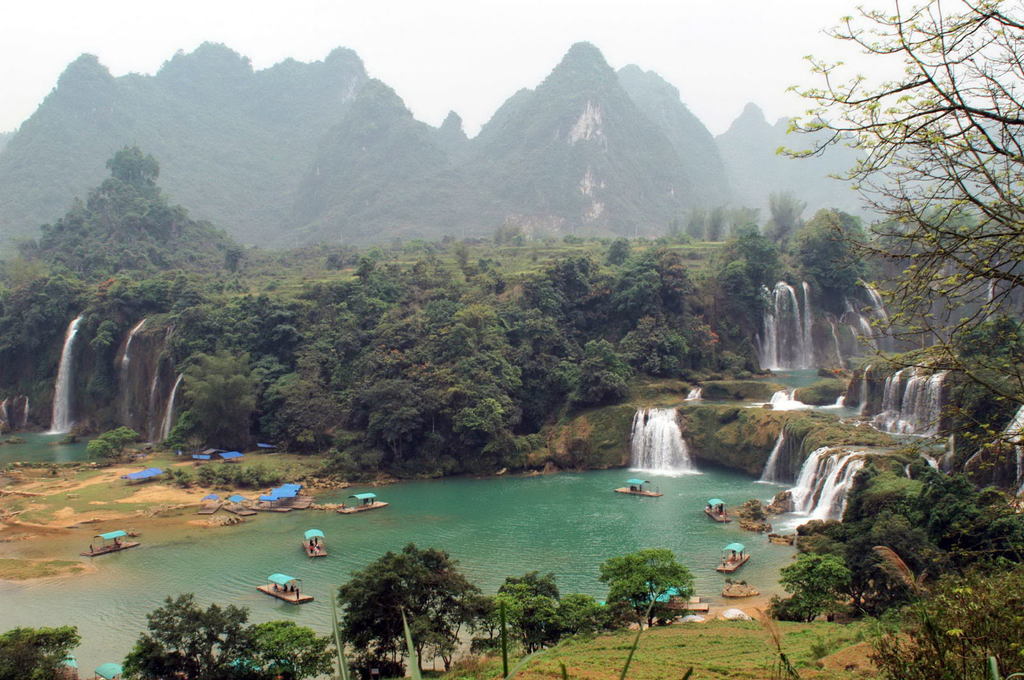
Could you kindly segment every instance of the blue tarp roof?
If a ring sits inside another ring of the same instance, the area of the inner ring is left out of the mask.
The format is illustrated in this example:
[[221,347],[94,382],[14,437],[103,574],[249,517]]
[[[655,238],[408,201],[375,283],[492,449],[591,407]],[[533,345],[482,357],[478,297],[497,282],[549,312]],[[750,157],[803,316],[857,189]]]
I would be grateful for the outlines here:
[[120,530],[99,534],[95,536],[101,538],[105,540],[113,540],[111,539],[127,536],[127,532]]
[[107,680],[111,680],[122,675],[123,669],[120,664],[112,663],[104,663],[96,668],[94,672],[98,676]]
[[717,498],[712,498],[707,501],[707,504],[710,506],[720,505],[724,505],[725,502],[721,499]]
[[670,601],[672,597],[679,596],[679,591],[676,587],[671,587],[666,590],[666,592],[656,598],[656,602],[666,603]]
[[73,654],[68,654],[61,664],[69,668],[78,669],[78,663],[76,658]]
[[233,503],[239,503],[247,500],[245,497],[239,494],[234,494],[227,499]]
[[724,547],[723,551],[730,551],[741,552],[745,550],[745,546],[740,543],[731,543]]
[[239,458],[244,456],[241,452],[235,451],[228,451],[230,452],[219,453],[220,457],[224,459],[232,459]]
[[317,529],[311,529],[306,531],[305,531],[304,535],[307,540],[316,537],[324,538],[324,534],[321,530]]
[[140,471],[127,474],[122,476],[122,479],[134,480],[145,479],[162,474],[163,470],[159,468],[147,468],[147,469]]
[[282,586],[287,584],[293,581],[301,580],[284,574],[279,573],[275,573],[268,576],[268,581],[275,583]]
[[297,491],[292,489],[276,488],[270,493],[278,498],[293,498],[297,496]]
[[279,488],[284,489],[289,489],[298,490],[302,488],[302,484],[294,483],[288,483],[280,486]]
[[258,443],[255,445],[259,448],[268,449],[276,448],[276,445],[265,443]]
[[212,455],[208,454],[194,454],[193,453],[192,458],[198,460],[210,460]]
[[355,498],[361,500],[365,500],[377,498],[375,493],[359,493],[350,495],[351,498]]
[[641,485],[646,483],[648,483],[644,480],[634,478],[626,480],[626,484]]
[[260,501],[274,501],[278,500],[278,497],[274,495],[260,495],[259,498]]
[[216,494],[212,493],[202,498],[203,501],[212,500],[220,500],[220,497]]

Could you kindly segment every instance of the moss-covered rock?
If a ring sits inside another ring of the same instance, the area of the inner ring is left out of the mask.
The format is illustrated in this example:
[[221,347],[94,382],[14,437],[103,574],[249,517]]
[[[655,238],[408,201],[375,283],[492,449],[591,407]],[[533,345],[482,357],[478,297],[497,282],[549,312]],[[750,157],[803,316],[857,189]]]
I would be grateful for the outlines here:
[[837,379],[826,379],[815,382],[811,385],[797,389],[794,396],[796,400],[810,405],[821,406],[834,404],[841,395],[845,394],[847,386],[845,381]]
[[727,401],[768,401],[775,392],[785,389],[782,385],[776,383],[753,380],[714,380],[703,382],[702,387],[702,396],[704,400]]
[[587,410],[571,415],[546,432],[545,445],[531,452],[527,457],[527,466],[532,467],[543,467],[549,462],[563,469],[603,469],[628,465],[630,453],[630,436],[636,408],[628,404],[620,404]]

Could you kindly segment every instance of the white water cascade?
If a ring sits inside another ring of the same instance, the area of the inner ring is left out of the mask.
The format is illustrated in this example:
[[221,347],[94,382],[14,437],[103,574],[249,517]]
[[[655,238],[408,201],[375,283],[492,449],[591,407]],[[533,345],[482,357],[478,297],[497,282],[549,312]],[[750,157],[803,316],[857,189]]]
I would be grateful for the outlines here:
[[685,401],[697,401],[702,399],[702,388],[698,386],[693,388],[689,391]]
[[903,368],[885,379],[883,391],[882,411],[873,418],[873,424],[883,431],[896,434],[934,435],[938,430],[943,407],[942,398],[943,383],[949,372],[941,371],[931,373],[915,368]]
[[124,423],[130,424],[134,403],[131,392],[129,388],[131,376],[131,346],[136,335],[145,325],[147,319],[143,319],[130,329],[125,344],[124,350],[119,363],[119,377],[121,397],[121,418]]
[[813,319],[810,300],[810,286],[805,281],[802,285],[803,305],[798,298],[795,288],[784,281],[779,281],[771,291],[764,289],[764,293],[769,299],[768,307],[765,311],[761,338],[759,340],[759,360],[762,368],[775,370],[812,368],[814,364],[814,352],[812,336]]
[[60,359],[53,401],[50,434],[63,434],[70,431],[73,425],[71,409],[71,391],[73,376],[73,348],[79,325],[82,319],[82,314],[71,321],[67,329]]
[[178,389],[183,379],[183,375],[179,374],[173,386],[166,404],[165,410],[161,425],[160,434],[160,440],[163,441],[167,439],[173,426],[174,408]]
[[781,477],[779,469],[779,460],[780,454],[785,444],[785,426],[780,431],[773,448],[766,463],[758,483],[777,484],[781,482]]
[[631,454],[631,467],[637,470],[665,476],[675,476],[687,474],[698,474],[698,470],[694,466],[677,422],[675,409],[669,408],[638,409],[634,417],[630,444]]
[[779,411],[802,410],[814,408],[810,405],[799,401],[795,399],[795,390],[788,391],[784,390],[774,392],[769,402],[773,410]]
[[794,511],[805,515],[811,520],[840,519],[846,507],[846,494],[855,475],[864,465],[863,454],[856,452],[847,452],[826,447],[822,447],[812,452],[804,462],[795,486],[790,491],[792,495]]

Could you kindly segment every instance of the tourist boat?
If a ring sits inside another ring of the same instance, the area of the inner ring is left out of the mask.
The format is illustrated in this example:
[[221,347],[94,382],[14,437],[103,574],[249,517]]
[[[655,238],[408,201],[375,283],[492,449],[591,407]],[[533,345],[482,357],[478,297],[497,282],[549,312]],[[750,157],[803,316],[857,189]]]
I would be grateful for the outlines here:
[[281,573],[275,573],[268,576],[266,585],[257,586],[257,589],[264,593],[290,603],[297,604],[313,601],[314,597],[307,595],[302,595],[300,586],[301,580]]
[[377,501],[375,493],[358,493],[348,496],[357,500],[357,504],[349,506],[343,503],[336,512],[343,514],[349,514],[387,507],[388,503]]
[[706,515],[715,521],[724,523],[731,522],[723,500],[718,498],[713,498],[708,500],[704,511]]
[[90,551],[80,553],[80,555],[91,557],[127,549],[139,546],[141,542],[125,541],[121,539],[128,537],[128,532],[121,530],[99,534],[93,537],[100,539],[100,546],[95,546],[90,544]]
[[310,529],[305,531],[302,544],[307,556],[312,557],[327,556],[328,554],[325,546],[324,537],[324,533],[318,529]]
[[645,486],[651,482],[634,478],[626,480],[627,487],[616,488],[615,492],[642,496],[655,497],[659,497],[663,495],[662,493],[645,488]]
[[745,546],[740,543],[730,543],[723,548],[723,556],[722,563],[716,567],[716,571],[724,573],[729,573],[734,572],[746,563],[750,557],[745,551]]

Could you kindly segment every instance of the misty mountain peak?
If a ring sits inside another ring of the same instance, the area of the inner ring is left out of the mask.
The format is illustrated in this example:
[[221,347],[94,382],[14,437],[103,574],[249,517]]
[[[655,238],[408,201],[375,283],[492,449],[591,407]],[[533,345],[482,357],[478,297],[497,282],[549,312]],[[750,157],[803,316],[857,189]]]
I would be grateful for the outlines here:
[[90,54],[83,53],[65,68],[58,81],[58,87],[63,88],[80,84],[94,84],[102,82],[113,82],[113,77],[107,68],[101,64],[97,56]]
[[617,75],[627,90],[645,88],[651,91],[659,91],[670,98],[679,99],[680,95],[678,89],[654,71],[646,71],[634,64],[629,64],[618,71]]
[[574,87],[587,87],[596,84],[609,82],[615,78],[615,74],[613,70],[608,64],[600,50],[592,44],[587,42],[579,42],[572,45],[559,63],[539,88],[566,85]]
[[441,130],[449,132],[463,132],[463,119],[454,111],[449,111],[440,128]]
[[179,51],[161,67],[156,77],[186,83],[192,81],[204,82],[215,81],[219,86],[228,81],[242,82],[252,75],[253,71],[250,60],[221,43],[204,42],[191,53]]

